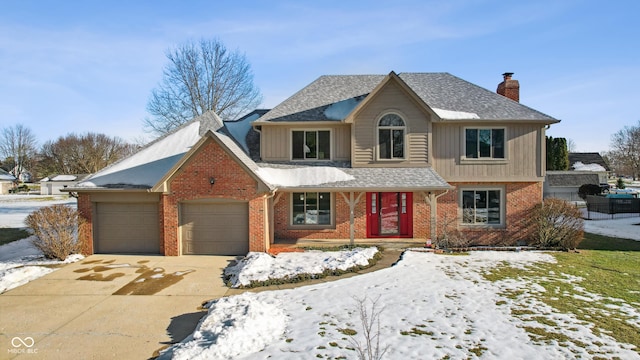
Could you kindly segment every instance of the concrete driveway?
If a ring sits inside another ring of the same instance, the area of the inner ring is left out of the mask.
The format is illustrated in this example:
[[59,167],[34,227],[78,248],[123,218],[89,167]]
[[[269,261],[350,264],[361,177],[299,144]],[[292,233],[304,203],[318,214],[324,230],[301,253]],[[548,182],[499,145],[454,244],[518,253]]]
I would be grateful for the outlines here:
[[50,274],[0,295],[0,359],[148,359],[168,345],[180,341],[193,331],[198,321],[206,313],[201,308],[202,302],[238,292],[225,287],[221,277],[222,271],[234,257],[224,256],[182,256],[178,257],[119,255],[93,255],[79,262],[65,265]]

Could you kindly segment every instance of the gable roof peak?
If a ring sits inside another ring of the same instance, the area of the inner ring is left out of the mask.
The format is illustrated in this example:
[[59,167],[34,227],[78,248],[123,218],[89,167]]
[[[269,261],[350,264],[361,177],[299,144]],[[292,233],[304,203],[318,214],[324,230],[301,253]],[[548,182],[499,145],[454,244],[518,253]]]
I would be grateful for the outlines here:
[[200,136],[204,136],[208,131],[214,132],[220,129],[224,126],[224,123],[220,117],[212,110],[210,110],[195,118],[194,121],[200,121],[199,134]]

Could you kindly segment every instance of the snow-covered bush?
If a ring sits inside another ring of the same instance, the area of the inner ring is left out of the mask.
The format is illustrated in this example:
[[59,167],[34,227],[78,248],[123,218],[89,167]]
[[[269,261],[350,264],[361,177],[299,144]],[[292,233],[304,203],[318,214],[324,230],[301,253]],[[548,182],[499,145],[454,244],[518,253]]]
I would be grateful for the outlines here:
[[543,203],[536,205],[532,214],[532,233],[534,244],[543,247],[557,247],[566,250],[571,249],[575,249],[582,240],[584,233],[584,224],[581,211],[574,205],[561,199],[550,198],[545,199]]
[[67,256],[78,252],[80,245],[78,241],[78,227],[84,220],[75,209],[64,205],[54,205],[36,210],[28,215],[25,221],[28,227],[33,230],[35,237],[33,241],[34,246],[43,252],[46,258],[53,259],[64,260]]

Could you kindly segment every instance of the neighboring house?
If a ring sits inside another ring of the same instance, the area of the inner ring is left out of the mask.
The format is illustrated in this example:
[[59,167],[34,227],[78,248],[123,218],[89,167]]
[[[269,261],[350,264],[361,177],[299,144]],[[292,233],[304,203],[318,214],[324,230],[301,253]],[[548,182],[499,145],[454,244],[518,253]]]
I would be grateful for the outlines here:
[[589,184],[599,185],[600,182],[598,173],[587,171],[547,171],[544,187],[544,198],[557,198],[570,201],[583,201],[578,194],[579,189],[582,185]]
[[4,195],[9,194],[10,190],[15,188],[15,184],[17,180],[15,177],[3,169],[0,169],[0,195]]
[[360,238],[372,243],[402,239],[424,242],[436,238],[446,230],[456,230],[477,244],[514,243],[527,235],[523,230],[531,208],[542,201],[545,166],[545,127],[559,121],[519,103],[519,83],[506,73],[497,94],[446,73],[392,73],[385,75],[323,76],[261,116],[246,116],[243,121],[252,121],[253,130],[241,123],[225,124],[213,113],[207,113],[150,144],[132,156],[98,172],[68,191],[78,192],[78,209],[88,221],[81,233],[83,252],[134,252],[170,254],[243,254],[249,251],[268,251],[272,245],[307,240],[322,240],[339,244]]
[[610,169],[608,165],[599,153],[595,152],[587,152],[581,153],[573,152],[568,154],[569,160],[569,169],[576,171],[590,171],[598,174],[599,178],[599,184],[606,184],[608,180]]
[[56,174],[44,178],[40,180],[40,195],[53,195],[66,194],[66,192],[60,191],[68,187],[74,187],[80,182],[89,176],[88,174],[75,175],[63,174]]
[[590,153],[569,153],[569,171],[547,171],[544,186],[544,198],[553,197],[572,201],[579,201],[583,200],[578,196],[578,191],[581,186],[587,184],[599,185],[608,188],[607,182],[610,169],[599,153],[592,152]]

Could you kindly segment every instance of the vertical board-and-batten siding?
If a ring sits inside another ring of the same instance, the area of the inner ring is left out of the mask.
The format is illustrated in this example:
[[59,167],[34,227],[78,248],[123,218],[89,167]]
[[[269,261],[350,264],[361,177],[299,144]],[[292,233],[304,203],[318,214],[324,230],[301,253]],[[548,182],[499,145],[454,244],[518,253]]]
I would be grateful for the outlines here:
[[[544,132],[543,125],[526,123],[481,124],[473,123],[460,124],[442,123],[433,123],[433,157],[433,165],[435,170],[448,181],[537,181],[544,176],[541,165],[541,137]],[[481,127],[499,128],[504,127],[506,131],[505,136],[507,142],[505,160],[496,162],[480,160],[463,160],[463,153],[464,129],[468,127]]]
[[[354,120],[353,148],[352,166],[356,167],[361,166],[397,166],[401,167],[412,166],[426,166],[428,162],[428,150],[429,118],[421,108],[411,99],[409,95],[393,82],[389,82],[385,87],[381,89],[369,103],[359,112]],[[395,112],[402,116],[406,124],[405,145],[405,160],[395,161],[377,161],[376,157],[377,146],[376,142],[377,136],[377,122],[382,115],[390,112]]]
[[346,124],[329,124],[325,125],[311,124],[307,125],[303,122],[291,125],[263,125],[261,132],[261,157],[263,161],[287,161],[291,160],[291,130],[331,130],[332,161],[348,161],[350,158],[350,140],[351,142],[350,126]]

